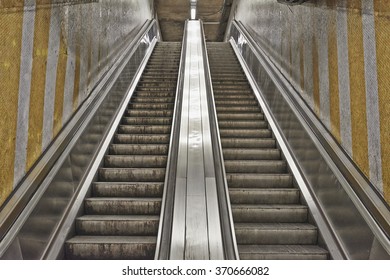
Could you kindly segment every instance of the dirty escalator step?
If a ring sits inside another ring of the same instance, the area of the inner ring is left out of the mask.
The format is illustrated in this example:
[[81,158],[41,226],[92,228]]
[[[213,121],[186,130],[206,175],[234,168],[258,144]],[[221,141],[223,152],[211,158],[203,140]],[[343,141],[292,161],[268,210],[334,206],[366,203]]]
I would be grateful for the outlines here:
[[70,259],[153,259],[155,253],[161,206],[172,122],[181,47],[181,43],[172,43],[158,42],[147,64],[106,155],[98,171],[97,180],[91,185],[91,197],[85,199],[83,216],[77,218],[75,225],[76,235],[68,240],[65,245],[65,258]]

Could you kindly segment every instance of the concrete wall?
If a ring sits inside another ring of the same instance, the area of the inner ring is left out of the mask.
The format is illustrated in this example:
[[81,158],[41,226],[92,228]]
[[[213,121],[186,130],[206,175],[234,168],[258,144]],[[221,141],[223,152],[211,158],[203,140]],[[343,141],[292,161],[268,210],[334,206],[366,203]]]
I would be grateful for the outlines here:
[[14,188],[32,166],[88,95],[99,79],[113,63],[117,54],[121,52],[125,43],[130,41],[145,21],[152,18],[153,0],[148,0],[0,0],[0,152],[0,205],[4,202]]
[[234,18],[242,22],[300,94],[375,187],[390,204],[390,76],[390,0],[324,0],[310,1],[298,6],[289,6],[280,4],[275,0],[235,0]]

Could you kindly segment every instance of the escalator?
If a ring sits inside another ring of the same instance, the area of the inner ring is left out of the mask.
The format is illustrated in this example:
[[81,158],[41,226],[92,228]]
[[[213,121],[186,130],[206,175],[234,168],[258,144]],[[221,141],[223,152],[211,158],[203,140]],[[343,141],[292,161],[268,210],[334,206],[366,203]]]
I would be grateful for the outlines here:
[[170,138],[180,58],[181,43],[158,42],[148,62],[110,146],[98,172],[96,181],[91,185],[91,196],[84,201],[84,215],[76,219],[75,224],[76,235],[68,240],[65,245],[65,258],[70,259],[153,259],[155,254],[160,215]]
[[277,143],[243,71],[229,43],[208,43],[207,48],[217,116],[232,212],[235,232],[240,259],[329,259],[328,251],[319,245],[319,235],[317,227],[310,222],[310,214],[308,208],[302,200],[299,189],[294,187],[294,179]]

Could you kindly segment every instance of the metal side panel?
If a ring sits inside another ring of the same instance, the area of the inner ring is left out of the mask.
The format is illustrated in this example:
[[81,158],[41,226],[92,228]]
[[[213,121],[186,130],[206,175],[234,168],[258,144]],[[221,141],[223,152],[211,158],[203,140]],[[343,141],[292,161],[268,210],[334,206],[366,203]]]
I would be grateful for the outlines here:
[[[327,137],[314,133],[320,131],[319,125],[310,114],[304,102],[299,101],[296,93],[281,76],[261,49],[252,39],[244,28],[235,23],[231,26],[231,43],[239,54],[239,57],[259,94],[259,98],[269,110],[280,135],[288,150],[291,155],[291,159],[302,179],[301,184],[308,186],[306,199],[309,205],[318,208],[315,212],[324,223],[318,227],[329,227],[328,238],[334,240],[334,244],[340,248],[329,249],[339,251],[339,256],[345,255],[346,259],[390,259],[389,239],[357,195],[351,183],[340,170],[347,169],[340,165],[340,160],[335,162],[323,141]],[[385,224],[389,222],[388,215],[383,207],[379,207]],[[350,174],[355,172],[355,177],[358,172],[350,170]],[[327,134],[323,129],[322,133]]]
[[[58,231],[63,230],[62,225],[73,203],[77,198],[78,194],[85,191],[82,187],[93,164],[93,160],[101,149],[103,141],[120,110],[120,106],[130,94],[129,90],[132,84],[136,81],[138,70],[155,39],[157,29],[155,21],[151,21],[142,28],[137,37],[126,49],[122,57],[105,78],[100,83],[64,131],[68,134],[66,135],[61,134],[57,141],[52,146],[52,150],[44,157],[49,157],[44,164],[52,164],[49,168],[44,166],[40,168],[47,171],[46,175],[38,174],[25,184],[36,184],[35,180],[41,176],[43,181],[37,186],[37,190],[27,204],[0,244],[0,259],[42,259],[47,254],[53,240],[57,238]],[[51,157],[58,158],[53,165]],[[18,207],[23,207],[19,203]]]
[[207,96],[202,48],[203,38],[200,21],[191,20],[186,23],[187,33],[185,64],[183,87],[183,102],[181,110],[180,135],[180,141],[178,153],[174,210],[170,259],[223,259],[222,238],[218,208],[213,207],[218,204],[215,176],[210,129],[210,124],[207,101]]

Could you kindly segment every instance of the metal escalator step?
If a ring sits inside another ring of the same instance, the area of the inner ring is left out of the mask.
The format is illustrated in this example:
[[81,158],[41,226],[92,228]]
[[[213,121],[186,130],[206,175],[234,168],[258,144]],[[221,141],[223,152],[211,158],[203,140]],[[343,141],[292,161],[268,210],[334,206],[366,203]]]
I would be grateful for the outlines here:
[[121,122],[122,122],[123,125],[170,125],[172,122],[172,118],[168,117],[162,117],[158,118],[150,117],[124,117]]
[[287,163],[282,160],[225,160],[224,165],[225,163],[225,169],[227,173],[246,173],[267,174],[272,174],[287,173]]
[[76,219],[76,233],[82,235],[106,235],[127,236],[131,235],[142,236],[146,236],[157,235],[159,222],[159,215],[86,215]]
[[109,149],[109,154],[116,155],[167,155],[168,153],[168,144],[112,144]]
[[118,133],[123,134],[169,134],[171,130],[171,126],[169,125],[120,125],[118,129]]
[[258,128],[260,129],[236,128],[238,127],[232,125],[230,129],[224,128],[220,128],[220,136],[225,138],[229,137],[236,138],[247,138],[245,139],[252,138],[271,138],[272,136],[272,131],[268,129]]
[[116,182],[160,182],[164,181],[165,175],[165,168],[100,168],[98,174],[99,172],[99,178],[101,181]]
[[216,100],[215,102],[216,106],[234,106],[241,105],[246,106],[250,105],[257,106],[257,101],[253,100],[245,100],[239,99],[241,100]]
[[227,91],[231,91],[245,89],[249,90],[251,89],[250,85],[228,85],[230,86],[224,85],[213,85],[213,89],[216,90],[221,89],[219,90]]
[[170,97],[154,97],[156,96],[150,97],[146,97],[134,96],[131,101],[131,102],[136,103],[170,103],[174,102],[174,96]]
[[291,188],[293,185],[292,175],[288,174],[260,174],[246,173],[248,174],[242,173],[231,173],[226,175],[229,188]]
[[176,81],[178,76],[176,73],[174,73],[168,74],[155,72],[155,73],[150,72],[148,73],[144,72],[141,78],[141,80],[152,79],[158,81],[156,80],[163,81]]
[[281,158],[281,153],[279,149],[248,149],[230,148],[227,148],[223,149],[223,156],[225,160],[276,160]]
[[156,198],[162,197],[164,184],[163,182],[94,182],[92,186],[92,193],[94,197],[158,197]]
[[317,243],[317,228],[311,224],[301,223],[236,223],[235,226],[236,239],[238,244],[275,245],[313,245]]
[[276,141],[273,139],[269,138],[263,139],[249,138],[222,138],[221,140],[221,144],[223,148],[276,148]]
[[215,95],[216,96],[220,96],[227,95],[234,96],[236,97],[240,95],[244,95],[253,94],[253,93],[252,89],[248,88],[241,89],[239,88],[224,88],[220,87],[222,88],[214,88],[213,91]]
[[175,91],[161,92],[153,92],[141,91],[139,92],[134,92],[133,97],[138,97],[155,98],[163,98],[168,97],[168,98],[176,96],[175,95]]
[[149,197],[145,198],[136,198],[132,197],[128,198],[122,197],[101,197],[92,197],[85,200],[84,208],[87,215],[159,215],[161,207],[161,198],[153,198]]
[[167,156],[145,155],[106,155],[104,161],[104,166],[111,168],[129,168],[156,167],[165,168],[167,163]]
[[232,209],[233,219],[235,223],[298,223],[307,222],[308,216],[308,209],[305,205],[287,204],[233,204]]
[[232,83],[234,84],[239,83],[243,83],[248,84],[248,82],[244,75],[244,77],[231,77],[222,75],[222,76],[212,78],[212,83],[215,84],[227,84]]
[[256,120],[264,120],[264,115],[261,113],[237,113],[233,114],[225,113],[217,113],[217,116],[219,121],[226,120],[247,120],[251,121]]
[[124,134],[116,134],[114,137],[114,143],[117,144],[168,144],[170,139],[170,135],[168,134],[138,134],[134,135]]
[[292,188],[267,189],[247,188],[230,188],[229,191],[230,202],[233,204],[294,204],[299,203],[299,190]]
[[130,103],[128,106],[129,109],[141,109],[156,110],[160,110],[173,109],[174,107],[174,103]]
[[176,90],[176,86],[166,87],[157,87],[159,86],[151,87],[150,86],[146,87],[138,86],[136,89],[137,92],[157,92],[155,93],[164,92],[174,92]]
[[254,94],[249,94],[250,93],[246,94],[223,94],[225,95],[219,94],[215,94],[214,96],[215,101],[222,100],[231,100],[229,101],[238,100],[255,100],[255,96],[252,95]]
[[261,109],[257,106],[217,106],[216,109],[217,113],[222,113],[222,112],[226,113],[227,112],[231,113],[238,112],[251,112],[260,113],[261,111]]
[[66,255],[68,259],[135,259],[153,259],[156,246],[157,237],[153,236],[76,236],[66,242],[65,249]]
[[318,246],[312,245],[239,245],[238,247],[240,259],[245,260],[324,260],[328,258],[328,252],[322,248]]
[[134,109],[129,109],[131,110],[127,110],[126,115],[130,117],[172,117],[173,115],[173,111],[171,110],[150,110],[138,109],[140,110]]
[[268,128],[268,122],[261,120],[253,120],[249,121],[249,120],[244,121],[238,120],[221,120],[217,123],[220,129],[224,129],[224,128],[233,130],[240,129],[257,129]]

